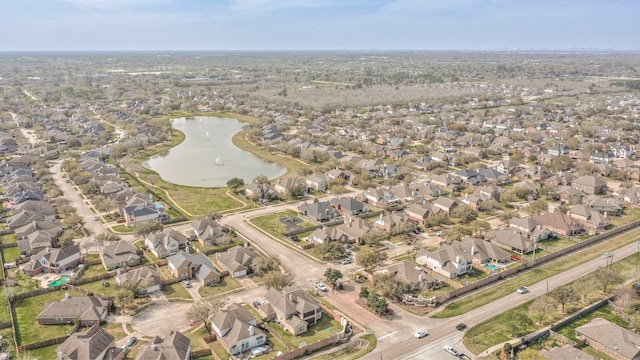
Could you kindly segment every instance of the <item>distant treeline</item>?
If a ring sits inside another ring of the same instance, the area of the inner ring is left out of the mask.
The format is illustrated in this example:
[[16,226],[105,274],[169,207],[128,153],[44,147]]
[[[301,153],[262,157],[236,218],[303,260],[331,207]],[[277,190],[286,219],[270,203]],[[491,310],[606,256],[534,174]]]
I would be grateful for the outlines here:
[[624,81],[616,81],[611,83],[612,86],[624,86],[630,89],[634,89],[636,90],[640,89],[640,80],[628,80]]

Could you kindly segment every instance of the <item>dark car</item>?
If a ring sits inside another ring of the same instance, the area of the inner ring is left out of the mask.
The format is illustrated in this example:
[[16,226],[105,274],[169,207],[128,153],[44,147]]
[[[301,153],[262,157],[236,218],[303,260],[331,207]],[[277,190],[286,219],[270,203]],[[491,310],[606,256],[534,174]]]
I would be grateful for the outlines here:
[[456,325],[456,328],[458,331],[462,331],[466,329],[467,327],[467,325],[463,323],[458,323],[460,324]]

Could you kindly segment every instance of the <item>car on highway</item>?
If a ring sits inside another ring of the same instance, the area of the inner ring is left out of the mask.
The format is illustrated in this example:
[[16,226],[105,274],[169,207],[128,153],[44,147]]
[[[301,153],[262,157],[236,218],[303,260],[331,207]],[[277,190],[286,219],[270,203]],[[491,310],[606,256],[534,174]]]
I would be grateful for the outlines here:
[[455,356],[460,356],[460,353],[455,349],[451,346],[447,345],[445,347],[444,345],[444,350],[451,354]]
[[603,254],[603,258],[604,257],[608,258],[613,256],[614,255],[610,252],[607,252]]
[[190,281],[185,279],[185,280],[182,281],[182,285],[186,288],[190,288],[191,286]]
[[343,265],[351,264],[352,262],[351,258],[346,258],[342,260],[341,263]]
[[456,325],[456,328],[458,331],[462,331],[466,329],[467,327],[467,325],[463,323],[458,323],[460,324]]
[[319,282],[314,284],[314,286],[319,290],[325,292],[329,291],[328,290],[327,286],[323,283],[321,282]]
[[517,288],[517,293],[520,294],[524,294],[530,291],[528,289],[526,286],[523,286],[518,289]]
[[427,330],[423,329],[418,331],[414,334],[415,338],[420,339],[427,336],[428,334]]

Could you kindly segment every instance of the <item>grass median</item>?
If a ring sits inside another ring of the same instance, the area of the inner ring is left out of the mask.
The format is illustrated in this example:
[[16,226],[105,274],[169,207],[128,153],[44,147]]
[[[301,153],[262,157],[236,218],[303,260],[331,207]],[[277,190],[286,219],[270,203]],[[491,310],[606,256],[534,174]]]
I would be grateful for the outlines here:
[[633,242],[637,241],[640,234],[640,230],[633,230],[617,236],[609,240],[606,240],[555,261],[500,282],[483,290],[464,297],[454,302],[447,305],[445,309],[433,315],[434,318],[447,318],[460,315],[480,307],[497,300],[512,293],[518,288],[522,286],[529,286],[577,266],[599,257],[605,252],[609,252]]

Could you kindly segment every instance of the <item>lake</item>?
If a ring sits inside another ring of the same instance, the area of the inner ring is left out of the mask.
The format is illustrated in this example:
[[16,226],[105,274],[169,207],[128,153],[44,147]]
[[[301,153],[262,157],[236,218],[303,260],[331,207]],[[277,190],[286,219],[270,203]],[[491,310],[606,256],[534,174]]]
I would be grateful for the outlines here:
[[232,118],[199,116],[192,118],[177,118],[171,120],[173,127],[186,135],[183,142],[168,151],[167,155],[154,155],[144,165],[156,172],[167,182],[182,185],[200,187],[225,187],[228,180],[235,177],[243,179],[246,183],[250,182],[259,175],[264,175],[271,179],[281,176],[286,172],[286,168],[274,163],[268,162],[254,155],[235,146],[232,142],[232,136],[241,130],[245,123]]

